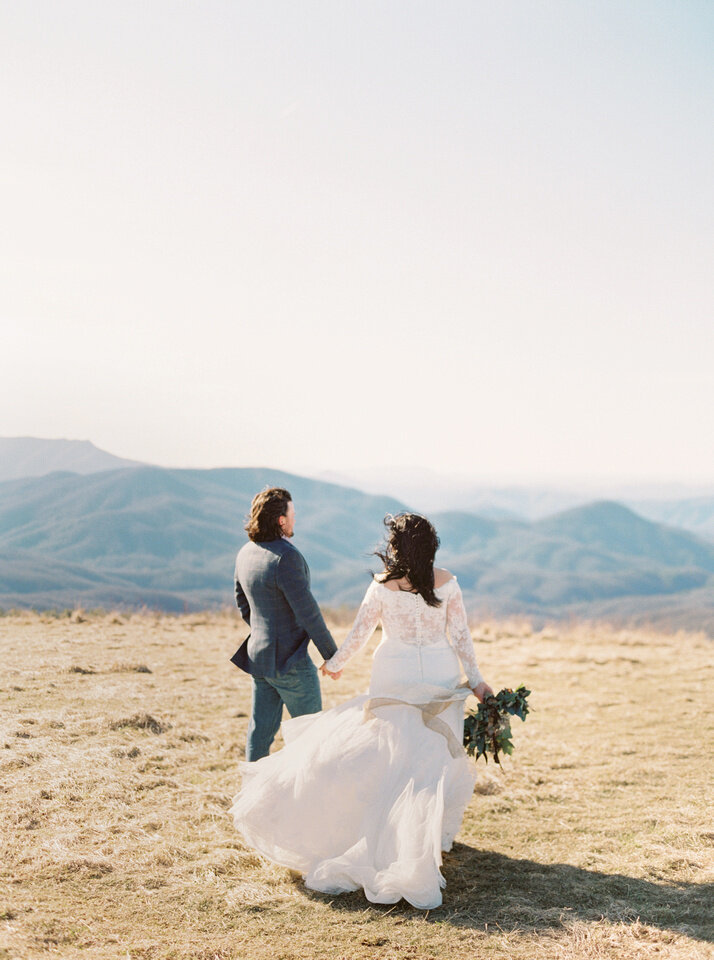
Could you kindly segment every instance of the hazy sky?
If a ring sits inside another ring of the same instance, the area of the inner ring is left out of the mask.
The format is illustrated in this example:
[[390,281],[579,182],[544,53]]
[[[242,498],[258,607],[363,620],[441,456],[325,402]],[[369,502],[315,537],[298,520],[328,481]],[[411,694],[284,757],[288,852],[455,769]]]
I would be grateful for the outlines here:
[[88,439],[119,455],[175,466],[269,465],[307,473],[360,466],[415,466],[482,479],[603,478],[714,480],[714,241],[714,4],[709,0],[537,0],[226,1],[25,0],[0,6],[0,127],[2,142],[0,248],[0,434]]

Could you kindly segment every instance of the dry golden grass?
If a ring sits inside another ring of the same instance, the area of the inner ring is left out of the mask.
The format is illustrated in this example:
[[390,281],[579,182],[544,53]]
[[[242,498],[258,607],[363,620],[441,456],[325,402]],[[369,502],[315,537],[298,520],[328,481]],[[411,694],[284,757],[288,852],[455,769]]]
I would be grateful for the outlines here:
[[[475,631],[482,670],[496,687],[526,682],[532,689],[532,714],[525,725],[514,722],[516,750],[504,773],[480,764],[481,777],[453,852],[445,856],[445,906],[426,915],[403,904],[391,908],[369,905],[359,893],[333,898],[312,894],[289,871],[267,864],[243,846],[227,815],[243,750],[249,703],[249,681],[227,661],[243,634],[241,620],[228,614],[175,617],[85,614],[62,618],[20,613],[0,619],[2,661],[0,957],[127,958],[134,960],[296,960],[300,958],[415,960],[617,958],[695,958],[712,956],[712,824],[709,791],[712,714],[706,693],[712,670],[711,641],[701,634],[663,635],[583,624],[531,634],[527,624],[480,624]],[[365,654],[349,664],[341,681],[323,686],[327,706],[364,689],[371,662]]]

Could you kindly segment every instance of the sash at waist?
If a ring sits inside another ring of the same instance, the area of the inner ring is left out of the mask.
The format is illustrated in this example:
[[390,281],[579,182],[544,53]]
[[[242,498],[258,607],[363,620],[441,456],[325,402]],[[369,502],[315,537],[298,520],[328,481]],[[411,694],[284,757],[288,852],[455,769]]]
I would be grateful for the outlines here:
[[414,702],[408,699],[402,699],[394,697],[372,697],[364,703],[364,720],[376,718],[374,711],[386,706],[409,706],[420,711],[425,726],[442,735],[446,739],[450,754],[455,758],[466,756],[465,750],[449,725],[438,716],[453,703],[462,701],[472,692],[466,683],[450,690],[434,691],[430,699],[424,702]]

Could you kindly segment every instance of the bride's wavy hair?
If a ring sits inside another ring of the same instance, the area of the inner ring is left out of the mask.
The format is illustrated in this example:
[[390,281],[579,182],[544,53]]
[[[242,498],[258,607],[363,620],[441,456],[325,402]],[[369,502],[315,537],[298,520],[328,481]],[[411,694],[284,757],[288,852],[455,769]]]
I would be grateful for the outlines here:
[[434,593],[434,558],[440,542],[434,527],[425,517],[414,513],[403,513],[395,516],[388,514],[384,520],[387,531],[386,543],[382,549],[375,551],[375,555],[381,559],[385,567],[385,574],[378,578],[382,582],[406,578],[417,593],[421,595],[429,606],[439,606],[442,602]]

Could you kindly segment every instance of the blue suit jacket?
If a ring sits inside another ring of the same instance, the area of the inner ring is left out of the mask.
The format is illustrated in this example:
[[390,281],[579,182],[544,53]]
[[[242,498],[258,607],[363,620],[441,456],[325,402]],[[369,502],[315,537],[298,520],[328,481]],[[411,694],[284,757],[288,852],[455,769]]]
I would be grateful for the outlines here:
[[338,650],[310,589],[309,568],[302,554],[284,537],[264,542],[249,541],[238,552],[235,570],[235,598],[244,620],[250,625],[251,633],[231,659],[234,664],[255,677],[273,677],[288,670],[307,655],[307,646],[311,638],[324,659],[328,659]]

